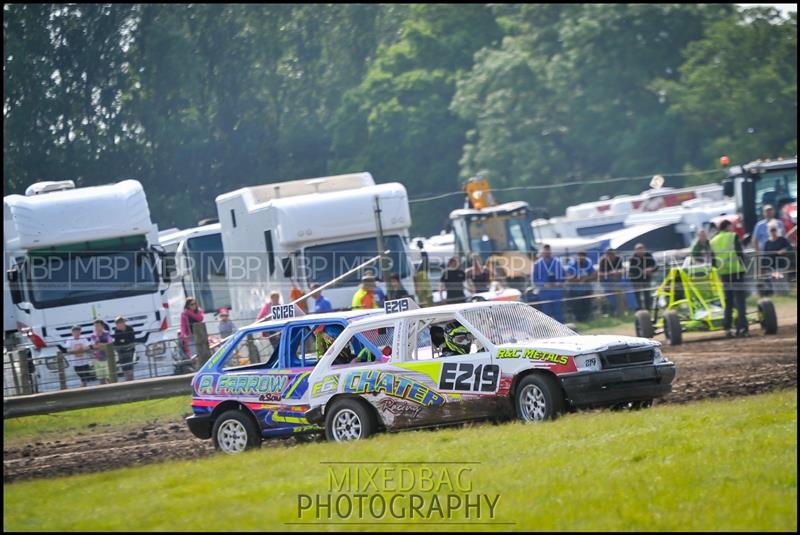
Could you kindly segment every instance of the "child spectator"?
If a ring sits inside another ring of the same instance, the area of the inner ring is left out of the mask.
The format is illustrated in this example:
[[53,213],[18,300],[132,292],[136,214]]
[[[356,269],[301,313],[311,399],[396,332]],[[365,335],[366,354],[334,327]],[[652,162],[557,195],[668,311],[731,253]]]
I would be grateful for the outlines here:
[[117,362],[121,371],[123,372],[127,381],[132,381],[134,377],[133,367],[134,363],[135,343],[135,333],[132,327],[126,325],[124,317],[118,316],[115,320],[115,332],[113,336],[113,344],[117,353]]
[[224,339],[229,337],[235,332],[236,328],[235,324],[229,319],[229,313],[228,309],[222,308],[219,312],[219,316],[220,320],[219,325],[219,333],[221,338]]
[[71,361],[73,368],[81,381],[81,387],[86,387],[88,382],[95,379],[91,364],[91,357],[86,354],[89,347],[89,341],[81,338],[81,327],[76,325],[71,328],[72,338],[65,341],[65,345],[68,354],[72,355]]
[[107,345],[112,344],[112,339],[105,327],[105,323],[99,319],[94,322],[94,332],[90,338],[91,344],[90,346],[93,351],[95,374],[100,384],[105,384],[109,382],[109,370],[107,353],[105,349]]

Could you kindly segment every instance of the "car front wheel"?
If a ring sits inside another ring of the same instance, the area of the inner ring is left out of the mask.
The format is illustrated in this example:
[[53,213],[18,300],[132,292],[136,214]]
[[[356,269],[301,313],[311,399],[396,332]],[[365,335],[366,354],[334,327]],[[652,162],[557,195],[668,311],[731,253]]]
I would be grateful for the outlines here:
[[374,433],[376,427],[372,416],[367,408],[361,403],[353,399],[342,399],[335,402],[332,406],[326,417],[325,431],[327,439],[331,441],[342,442],[367,438]]
[[524,377],[520,382],[516,391],[516,410],[518,418],[526,422],[536,422],[556,418],[563,410],[564,401],[560,389],[553,378],[535,374]]

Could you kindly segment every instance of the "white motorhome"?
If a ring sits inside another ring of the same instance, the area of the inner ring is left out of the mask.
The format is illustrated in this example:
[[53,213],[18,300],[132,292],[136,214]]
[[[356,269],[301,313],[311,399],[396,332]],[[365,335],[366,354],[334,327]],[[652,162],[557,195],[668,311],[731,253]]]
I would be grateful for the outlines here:
[[[7,272],[8,291],[4,324],[7,338],[16,331],[28,337],[34,347],[33,356],[40,378],[41,389],[58,388],[58,381],[51,376],[57,371],[54,357],[63,347],[73,325],[81,325],[83,337],[92,334],[94,320],[101,319],[113,330],[113,319],[121,314],[135,331],[139,349],[160,340],[167,324],[158,250],[158,230],[151,220],[147,199],[140,183],[134,180],[126,180],[115,184],[75,189],[73,181],[38,183],[28,188],[25,195],[4,196],[4,261]],[[137,376],[148,375],[140,369],[153,373],[153,363],[141,357],[133,369]],[[78,383],[74,374],[68,374],[68,387]]]
[[[386,266],[387,272],[398,272],[405,289],[413,294],[413,270],[408,254],[408,233],[411,223],[407,194],[404,185],[397,183],[376,185],[370,173],[352,174],[284,182],[244,188],[218,196],[216,202],[226,260],[226,274],[231,295],[231,319],[254,320],[273,289],[279,291],[284,302],[289,302],[291,287],[296,287],[305,293],[311,283],[325,284],[378,254],[376,204],[380,209],[380,217],[385,249],[391,250]],[[322,293],[335,309],[348,309],[360,282],[360,274],[354,273]],[[377,264],[372,270],[378,273]]]
[[540,245],[556,238],[587,238],[618,230],[630,225],[649,221],[646,217],[633,223],[625,222],[633,214],[643,214],[657,212],[690,203],[694,206],[716,203],[723,200],[723,190],[720,184],[708,184],[677,189],[668,187],[647,190],[638,195],[623,195],[570,206],[566,209],[565,215],[548,219],[537,219],[532,222],[536,243]]
[[173,229],[159,233],[159,241],[164,250],[164,270],[169,276],[170,282],[166,293],[169,313],[169,332],[172,338],[176,337],[180,326],[180,318],[187,297],[194,297],[206,314],[204,321],[210,334],[217,334],[217,321],[213,314],[221,308],[230,308],[231,302],[227,280],[225,276],[225,259],[222,242],[221,225],[217,222],[183,230]]

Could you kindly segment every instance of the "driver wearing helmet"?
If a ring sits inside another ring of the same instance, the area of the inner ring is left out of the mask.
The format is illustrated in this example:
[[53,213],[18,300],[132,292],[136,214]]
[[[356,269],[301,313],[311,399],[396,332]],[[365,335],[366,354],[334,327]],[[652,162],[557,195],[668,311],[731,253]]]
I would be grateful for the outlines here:
[[455,321],[446,325],[444,329],[444,344],[442,350],[442,357],[469,354],[473,340],[473,335],[462,325],[459,322]]

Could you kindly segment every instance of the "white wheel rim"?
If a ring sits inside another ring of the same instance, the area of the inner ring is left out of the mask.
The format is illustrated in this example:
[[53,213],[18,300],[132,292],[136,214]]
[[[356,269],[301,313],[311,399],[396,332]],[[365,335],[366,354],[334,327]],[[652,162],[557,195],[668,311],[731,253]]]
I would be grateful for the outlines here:
[[526,421],[541,421],[545,419],[546,409],[546,399],[542,390],[537,385],[526,385],[522,390],[520,394],[520,407],[523,419]]
[[248,440],[247,431],[242,423],[237,420],[229,419],[222,423],[218,429],[217,434],[218,443],[222,451],[229,454],[240,453],[246,449]]
[[343,409],[335,413],[332,424],[332,431],[335,440],[339,442],[353,440],[360,438],[362,431],[362,425],[359,417],[352,409]]

